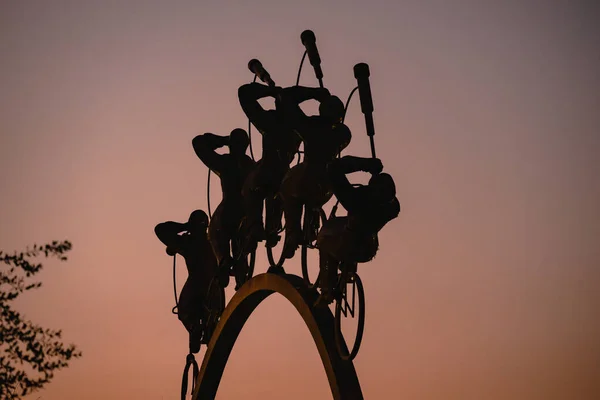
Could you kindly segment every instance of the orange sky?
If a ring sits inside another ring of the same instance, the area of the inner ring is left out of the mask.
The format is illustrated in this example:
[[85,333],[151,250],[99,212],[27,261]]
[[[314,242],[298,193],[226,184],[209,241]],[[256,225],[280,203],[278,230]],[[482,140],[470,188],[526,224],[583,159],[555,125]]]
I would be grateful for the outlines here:
[[[40,276],[45,286],[20,300],[18,308],[37,323],[63,329],[66,340],[78,344],[85,355],[29,399],[177,399],[187,348],[187,334],[170,310],[173,304],[170,259],[152,232],[156,222],[186,219],[192,209],[206,208],[206,169],[190,147],[193,136],[205,132],[223,134],[248,124],[237,100],[237,87],[253,79],[246,66],[249,59],[259,58],[279,85],[293,85],[303,49],[298,36],[306,28],[316,33],[327,88],[344,100],[355,84],[352,68],[357,61],[370,63],[378,156],[396,180],[403,213],[380,233],[380,252],[374,262],[359,267],[368,299],[365,338],[355,364],[366,399],[600,399],[600,210],[600,107],[598,7],[589,2],[490,1],[431,1],[307,2],[127,1],[2,2],[0,6],[0,248],[8,251],[55,239],[70,239],[75,247],[67,264],[48,262]],[[218,399],[330,399],[326,376],[309,333],[291,305],[273,295],[253,313],[234,348],[220,386]],[[359,103],[353,100],[347,122],[354,135],[346,154],[370,155]],[[309,64],[303,71],[302,85],[317,85]],[[299,261],[285,264],[289,272],[300,274]],[[263,251],[257,262],[258,273],[267,269]],[[186,279],[182,262],[178,282]],[[213,208],[220,194],[212,191]]]

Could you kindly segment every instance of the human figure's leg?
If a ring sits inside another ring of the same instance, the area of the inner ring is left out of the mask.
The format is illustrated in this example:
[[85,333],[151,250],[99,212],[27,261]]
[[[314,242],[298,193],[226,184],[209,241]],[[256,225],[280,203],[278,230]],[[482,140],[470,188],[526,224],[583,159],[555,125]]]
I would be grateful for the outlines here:
[[289,164],[282,160],[276,157],[265,161],[265,168],[266,172],[263,180],[263,184],[265,188],[265,220],[266,242],[266,247],[273,247],[279,242],[280,238],[279,234],[283,226],[282,222],[283,212],[283,205],[280,192],[282,181],[289,170]]
[[248,175],[242,189],[244,216],[241,228],[242,235],[249,234],[253,236],[254,240],[259,241],[264,239],[264,229],[262,221],[263,207],[263,203],[265,196],[265,190],[261,182],[263,178],[265,168],[263,164],[259,162],[258,166]]
[[244,216],[242,199],[230,199],[226,200],[227,207],[224,213],[223,224],[223,238],[226,238],[227,242],[231,247],[231,254],[228,261],[228,266],[233,266],[233,271],[236,278],[236,290],[244,283],[248,268],[246,256],[252,249],[245,236],[240,234],[239,228]]
[[267,197],[265,202],[266,208],[266,222],[267,242],[267,246],[272,247],[276,245],[279,240],[279,236],[278,234],[282,228],[283,206],[281,198],[279,195]]
[[190,340],[190,352],[197,353],[200,349],[200,341],[202,336],[204,319],[206,314],[204,306],[204,297],[201,282],[195,279],[188,278],[181,291],[178,304],[178,317],[188,332]]
[[342,263],[351,263],[355,262],[352,258],[354,254],[356,243],[353,233],[347,229],[348,217],[334,217],[328,220],[321,229],[317,237],[317,246],[319,250],[320,260],[320,269],[319,284],[321,291],[321,295],[318,304],[329,304],[334,298],[334,291],[337,284],[338,276],[338,271]]
[[226,207],[223,201],[215,211],[209,224],[208,233],[209,240],[219,267],[220,267],[231,260],[230,247],[230,238],[227,227]]
[[351,246],[349,232],[346,228],[348,221],[348,217],[344,216],[342,217],[334,217],[327,220],[319,232],[317,238],[317,247],[338,260],[345,260],[344,250],[351,249]]
[[302,209],[304,205],[302,198],[302,181],[304,176],[305,164],[299,164],[289,170],[281,185],[280,193],[282,201],[284,217],[285,217],[285,236],[286,234],[283,256],[286,258],[292,258],[297,248],[301,241],[302,233],[301,219],[302,215]]
[[334,298],[333,294],[335,286],[337,282],[337,274],[339,262],[324,251],[320,250],[319,253],[319,265],[320,271],[318,280],[319,280],[320,295],[315,304],[317,306],[322,306],[330,304]]
[[285,219],[285,242],[283,252],[283,256],[286,258],[293,258],[296,250],[301,242],[302,233],[301,226],[302,209],[303,205],[297,198],[292,197],[290,198],[286,198],[283,202],[283,207]]
[[238,290],[245,282],[246,278],[249,268],[247,258],[248,250],[242,248],[242,243],[238,240],[232,240],[232,249],[233,253],[237,256],[234,262],[234,271],[236,283],[235,290]]

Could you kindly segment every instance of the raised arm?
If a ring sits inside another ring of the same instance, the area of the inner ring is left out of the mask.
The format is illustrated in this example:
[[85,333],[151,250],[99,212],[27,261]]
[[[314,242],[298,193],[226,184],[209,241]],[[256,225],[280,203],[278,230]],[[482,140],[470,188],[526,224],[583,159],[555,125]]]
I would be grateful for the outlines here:
[[176,253],[180,253],[182,244],[180,235],[178,234],[187,230],[187,224],[180,223],[171,221],[166,222],[160,223],[154,229],[155,233],[160,241],[167,246],[167,250],[168,254],[173,255]]
[[303,134],[312,132],[313,130],[310,124],[310,120],[305,114],[299,106],[302,102],[313,99],[320,102],[331,95],[328,90],[324,88],[314,88],[298,86],[293,86],[281,90],[281,110],[283,111],[286,121],[288,121],[292,129],[296,130],[300,136],[304,139]]
[[273,123],[272,118],[269,114],[269,112],[262,107],[258,101],[259,99],[267,97],[275,97],[282,88],[268,86],[257,83],[251,83],[241,86],[238,90],[238,97],[242,108],[244,112],[250,120],[262,133],[270,128]]
[[351,183],[347,180],[346,174],[361,171],[373,173],[379,173],[382,169],[382,165],[379,159],[355,157],[356,156],[345,156],[329,163],[327,169],[328,178],[332,186],[333,191],[335,195],[345,209],[350,212],[354,211],[363,203],[367,200],[362,198],[360,190],[353,187]]
[[228,144],[229,136],[221,136],[210,133],[205,133],[205,134],[196,136],[192,142],[195,153],[207,167],[213,171],[218,175],[221,173],[222,167],[221,155],[216,152],[215,150]]
[[309,100],[313,99],[321,102],[326,98],[330,96],[330,92],[324,88],[315,88],[299,86],[293,86],[282,89],[282,98],[286,103],[291,104],[298,105],[303,102]]

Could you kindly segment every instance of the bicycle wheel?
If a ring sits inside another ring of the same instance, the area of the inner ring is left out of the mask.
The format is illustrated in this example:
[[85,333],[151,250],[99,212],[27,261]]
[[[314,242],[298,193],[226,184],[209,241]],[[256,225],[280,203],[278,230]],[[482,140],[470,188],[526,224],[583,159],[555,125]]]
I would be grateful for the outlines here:
[[[343,360],[353,360],[356,356],[360,348],[364,330],[365,314],[365,301],[363,284],[357,273],[353,272],[349,272],[345,274],[341,273],[340,280],[346,275],[345,282],[340,282],[342,293],[340,297],[336,300],[335,313],[335,326],[334,330],[336,347],[340,356]],[[342,332],[342,318],[347,319],[349,314],[352,318],[356,318],[357,313],[357,325],[355,339],[351,350],[349,353],[347,343]],[[351,302],[348,301],[348,285],[352,285],[351,292]],[[356,296],[358,296],[358,302],[356,302]],[[354,308],[358,305],[358,309]]]
[[277,261],[275,261],[275,255],[274,257],[273,247],[266,246],[267,257],[270,265],[270,267],[282,267],[285,260],[283,256],[283,249],[282,249]]
[[[268,220],[266,213],[272,211],[274,199],[267,197],[265,200],[265,226],[267,230],[267,236],[269,237],[265,242],[265,246],[270,267],[274,267],[279,268],[283,266],[285,259],[283,256],[283,249],[285,242],[284,229],[280,223],[272,224],[276,226],[272,232],[268,231],[272,228]],[[282,247],[278,257],[275,256],[274,249],[278,243]],[[269,241],[274,242],[270,246]],[[278,237],[274,241],[273,237]]]
[[224,289],[220,286],[218,276],[215,276],[210,282],[205,302],[206,317],[204,323],[204,333],[202,339],[202,343],[208,344],[209,341],[223,311],[225,307],[225,294]]
[[320,227],[326,222],[326,216],[322,208],[318,208],[318,217],[315,219],[316,211],[308,212],[305,208],[303,224],[303,240],[301,252],[301,259],[302,275],[305,282],[311,289],[317,286],[319,278],[318,275],[313,284],[311,281],[308,269],[308,248],[315,249],[316,245],[315,241]]

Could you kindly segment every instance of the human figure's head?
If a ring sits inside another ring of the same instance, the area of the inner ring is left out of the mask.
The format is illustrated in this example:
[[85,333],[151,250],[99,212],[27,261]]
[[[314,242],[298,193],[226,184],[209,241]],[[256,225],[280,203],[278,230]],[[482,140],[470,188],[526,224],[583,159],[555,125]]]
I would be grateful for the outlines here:
[[344,115],[345,108],[343,103],[337,96],[333,96],[333,95],[328,97],[320,103],[319,108],[319,115],[329,119],[333,122],[341,122]]
[[249,138],[247,133],[244,129],[236,128],[230,133],[229,144],[230,153],[236,155],[244,155],[249,144]]
[[396,194],[396,188],[393,179],[389,174],[386,173],[374,174],[369,181],[368,185],[371,190],[371,194],[373,202],[381,204],[382,203],[386,203],[393,200]]
[[191,233],[200,233],[205,232],[208,226],[209,219],[206,213],[202,210],[194,210],[190,215],[188,221],[188,231]]

